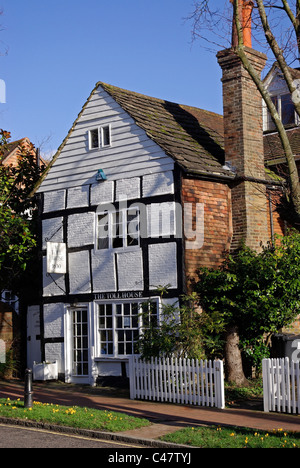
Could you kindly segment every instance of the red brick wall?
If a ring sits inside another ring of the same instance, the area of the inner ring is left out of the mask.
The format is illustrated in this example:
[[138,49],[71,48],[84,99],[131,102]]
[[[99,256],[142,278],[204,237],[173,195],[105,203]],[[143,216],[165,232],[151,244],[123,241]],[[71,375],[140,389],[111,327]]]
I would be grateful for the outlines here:
[[195,216],[197,203],[204,203],[204,224],[198,225],[201,230],[204,226],[204,242],[202,247],[197,249],[184,249],[184,263],[186,279],[188,283],[191,279],[196,277],[196,271],[201,266],[212,267],[216,268],[220,265],[224,258],[224,251],[229,250],[232,235],[231,218],[231,195],[229,187],[223,183],[212,182],[194,179],[182,178],[182,203],[193,203],[193,229],[196,230],[196,223]]
[[281,196],[281,190],[275,191],[272,190],[267,192],[268,198],[270,195],[270,202],[268,201],[269,205],[268,210],[268,227],[270,240],[272,235],[271,222],[273,225],[273,231],[274,235],[278,235],[281,236],[285,234],[286,229],[284,220],[280,216],[277,210],[277,206],[279,205]]
[[10,346],[13,341],[14,336],[13,323],[13,311],[10,307],[5,304],[0,302],[0,339],[2,339],[6,344],[6,349],[9,349]]

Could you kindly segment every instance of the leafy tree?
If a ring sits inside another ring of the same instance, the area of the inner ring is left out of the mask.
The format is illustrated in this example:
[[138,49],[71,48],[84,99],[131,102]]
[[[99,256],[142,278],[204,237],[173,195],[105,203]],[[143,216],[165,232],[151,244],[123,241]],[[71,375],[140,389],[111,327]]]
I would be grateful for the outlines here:
[[20,145],[17,163],[14,165],[8,165],[4,164],[5,153],[9,147],[8,145],[10,136],[9,132],[1,130],[0,133],[0,236],[1,240],[0,247],[0,292],[6,289],[13,290],[18,293],[24,280],[24,273],[35,251],[36,243],[36,207],[34,198],[29,198],[29,195],[34,185],[41,175],[43,168],[37,166],[36,153],[33,146]]
[[269,336],[292,323],[300,313],[300,234],[296,231],[285,237],[279,238],[275,246],[269,245],[258,253],[244,246],[233,256],[229,255],[218,270],[203,268],[199,270],[199,279],[194,286],[196,291],[199,295],[201,305],[208,315],[221,314],[225,324],[225,358],[228,380],[243,385],[246,381],[241,355],[242,348],[253,360],[253,364],[257,365],[266,354]]
[[[139,339],[138,346],[142,358],[147,359],[163,355],[169,357],[173,355],[197,359],[204,359],[208,357],[217,357],[218,353],[222,346],[219,341],[220,337],[220,331],[223,330],[223,321],[216,313],[211,316],[204,313],[199,313],[198,298],[196,293],[182,296],[180,302],[172,303],[167,303],[162,300],[160,314],[159,323],[155,320],[149,320],[149,302],[145,303],[142,318],[144,326],[143,333]],[[167,286],[159,289],[162,298],[167,292]],[[212,331],[217,329],[219,333],[215,333],[215,339],[212,338]]]

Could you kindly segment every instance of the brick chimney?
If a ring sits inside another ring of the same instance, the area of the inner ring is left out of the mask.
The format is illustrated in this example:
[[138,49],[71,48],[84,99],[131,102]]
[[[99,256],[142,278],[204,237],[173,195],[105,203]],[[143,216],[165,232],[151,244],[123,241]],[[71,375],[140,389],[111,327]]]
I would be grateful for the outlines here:
[[[262,98],[253,81],[235,52],[237,45],[237,33],[234,20],[233,23],[232,48],[221,51],[217,54],[218,62],[222,69],[224,129],[225,145],[225,158],[236,170],[236,181],[232,189],[232,216],[233,230],[232,251],[240,245],[241,241],[245,241],[246,245],[256,250],[260,249],[260,243],[266,244],[268,240],[267,205],[265,179],[262,110]],[[239,7],[240,23],[243,29],[244,48],[248,58],[259,75],[260,75],[265,65],[266,59],[265,55],[251,48],[251,14],[253,2],[246,0],[239,0]]]

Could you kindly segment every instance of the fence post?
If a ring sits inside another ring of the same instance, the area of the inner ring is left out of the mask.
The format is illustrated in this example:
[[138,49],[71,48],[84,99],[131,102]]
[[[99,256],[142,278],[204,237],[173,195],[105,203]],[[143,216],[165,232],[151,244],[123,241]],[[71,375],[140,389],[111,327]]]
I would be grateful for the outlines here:
[[224,376],[223,361],[219,360],[215,361],[214,360],[214,364],[215,384],[216,386],[215,391],[216,403],[216,407],[220,409],[224,409],[225,407],[225,401],[224,380]]
[[271,360],[269,359],[263,359],[262,364],[263,384],[263,394],[264,412],[269,412],[270,410],[270,398],[271,394],[270,389],[271,391],[270,384],[270,370]]
[[130,391],[130,399],[135,399],[136,394],[135,387],[135,372],[134,359],[134,355],[130,355],[132,356],[129,356],[129,373]]

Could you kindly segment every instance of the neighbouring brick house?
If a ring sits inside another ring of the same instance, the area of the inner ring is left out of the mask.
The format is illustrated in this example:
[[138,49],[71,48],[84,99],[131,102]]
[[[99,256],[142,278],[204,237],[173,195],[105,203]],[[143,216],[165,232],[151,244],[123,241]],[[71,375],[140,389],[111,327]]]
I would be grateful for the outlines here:
[[[224,116],[196,108],[156,99],[99,82],[95,86],[37,188],[41,206],[41,252],[43,260],[41,275],[41,302],[29,308],[29,316],[36,319],[35,335],[39,335],[42,360],[57,360],[60,374],[69,382],[94,384],[99,376],[119,376],[125,374],[128,358],[135,350],[135,343],[142,325],[139,314],[145,300],[150,299],[154,306],[148,313],[159,320],[161,301],[167,303],[178,301],[180,295],[188,290],[199,266],[217,267],[223,259],[225,251],[237,249],[241,241],[258,250],[271,239],[273,231],[283,232],[283,225],[270,204],[270,194],[280,189],[280,182],[271,176],[265,165],[264,152],[262,101],[254,85],[231,48],[218,53],[218,60],[223,72]],[[249,46],[246,50],[249,59],[259,72],[264,68],[266,57]],[[168,286],[168,294],[161,298],[157,292],[158,285]],[[32,366],[34,352],[27,363]]]
[[[265,85],[269,92],[280,116],[285,126],[298,169],[300,175],[300,124],[299,117],[296,112],[287,85],[277,64],[275,63],[264,80]],[[286,160],[282,146],[270,116],[265,106],[263,107],[264,127],[264,141],[265,163],[268,168],[282,176],[286,176],[287,172],[286,165]],[[300,70],[289,68],[296,88],[300,89]]]

